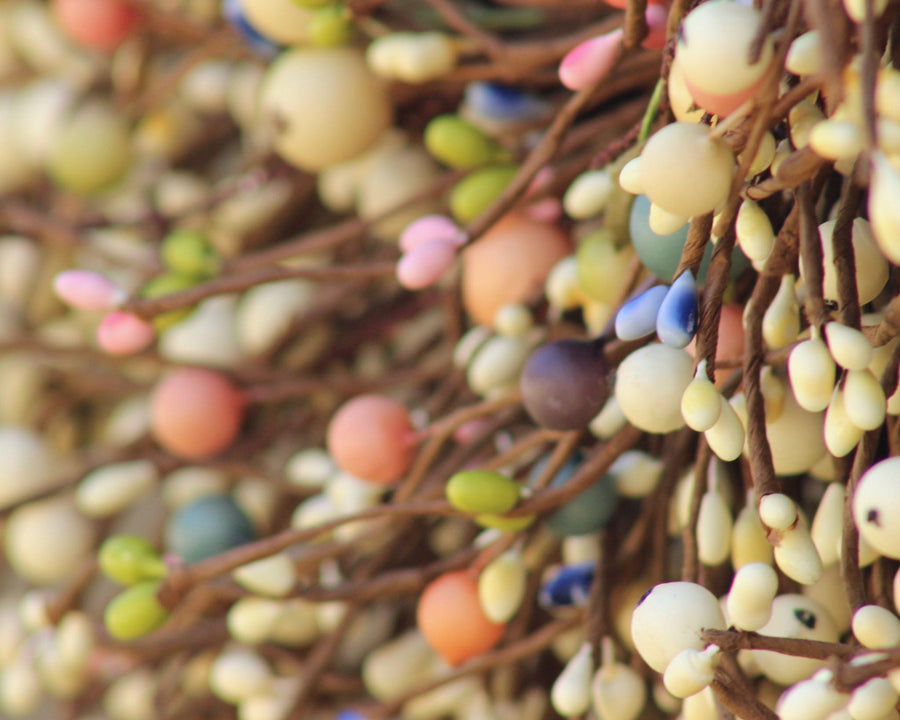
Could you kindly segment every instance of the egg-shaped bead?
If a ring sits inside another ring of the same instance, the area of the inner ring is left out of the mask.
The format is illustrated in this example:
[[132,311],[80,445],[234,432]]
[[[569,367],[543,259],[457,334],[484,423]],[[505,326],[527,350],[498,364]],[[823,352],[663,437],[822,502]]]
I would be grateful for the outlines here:
[[893,687],[888,679],[876,677],[855,688],[852,693],[846,710],[854,720],[881,720],[894,710],[899,696],[898,693]]
[[830,565],[839,559],[837,550],[842,534],[843,510],[845,499],[844,485],[832,482],[828,484],[819,504],[814,517],[810,532],[811,537],[824,566]]
[[725,621],[717,599],[703,586],[687,582],[670,582],[654,586],[642,599],[632,614],[631,631],[634,644],[643,659],[657,672],[664,672],[667,665],[679,652],[688,648],[701,649],[706,646],[700,634],[702,629],[724,629]]
[[855,426],[863,430],[874,430],[880,427],[884,421],[886,410],[886,399],[881,385],[872,373],[868,369],[848,371],[843,388],[844,407],[848,418]]
[[575,178],[566,191],[563,197],[563,207],[568,216],[576,220],[584,220],[597,215],[604,210],[614,190],[614,182],[609,172],[605,169],[586,171]]
[[823,60],[823,52],[820,34],[818,30],[811,30],[798,36],[791,43],[785,61],[785,66],[788,71],[799,76],[816,74],[820,71]]
[[525,596],[527,577],[527,570],[520,553],[513,551],[507,551],[487,565],[478,577],[478,592],[479,600],[486,616],[493,622],[500,623],[508,622],[520,608]]
[[870,219],[872,232],[880,250],[888,260],[896,264],[900,261],[900,212],[897,206],[896,198],[900,192],[900,170],[896,169],[881,152],[873,152],[872,157],[872,175],[868,200],[868,215]]
[[698,515],[696,529],[698,558],[702,563],[712,566],[721,564],[729,557],[732,529],[732,518],[727,503],[721,493],[715,490],[708,490],[702,497]]
[[851,626],[855,637],[863,646],[872,649],[888,648],[900,644],[900,620],[894,613],[878,605],[863,605],[854,612]]
[[210,666],[209,675],[210,690],[218,697],[226,702],[234,704],[266,690],[272,681],[272,672],[265,660],[257,653],[249,649],[233,648],[220,653]]
[[152,491],[156,484],[158,477],[157,468],[151,461],[144,459],[106,465],[87,474],[78,485],[75,498],[78,509],[90,517],[104,517],[120,512]]
[[289,593],[296,581],[296,572],[295,565],[289,556],[281,552],[242,566],[232,572],[232,576],[237,583],[251,592],[270,597],[284,597]]
[[682,350],[659,344],[650,344],[633,352],[620,364],[616,374],[615,396],[620,408],[628,420],[637,427],[648,432],[667,433],[682,427],[685,423],[681,413],[681,398],[693,376],[693,362],[689,354]]
[[740,457],[744,446],[745,434],[742,422],[729,401],[720,395],[720,402],[721,410],[718,418],[714,425],[707,429],[704,434],[707,442],[715,455],[726,462],[730,462]]
[[783,531],[789,528],[797,521],[798,515],[796,505],[792,499],[781,493],[771,493],[760,498],[759,505],[759,517],[765,525],[775,530]]
[[774,569],[766,563],[754,562],[742,566],[736,573],[727,597],[726,606],[730,622],[741,630],[756,631],[768,622],[771,615],[772,602],[778,591],[778,576]]
[[860,479],[853,498],[853,516],[861,536],[878,552],[891,558],[900,559],[900,486],[896,481],[900,468],[900,457],[891,457],[877,463],[869,468]]
[[762,262],[766,260],[771,253],[775,243],[775,235],[769,218],[759,205],[750,199],[745,199],[740,206],[735,221],[735,229],[737,241],[742,251],[750,260]]
[[514,387],[519,378],[531,352],[532,348],[525,338],[497,335],[486,340],[472,357],[467,368],[466,379],[470,389],[479,395],[486,396]]
[[843,457],[849,454],[858,444],[864,433],[863,429],[854,424],[847,412],[845,392],[838,384],[832,393],[832,397],[825,414],[824,435],[826,445],[830,453],[836,457]]
[[259,597],[249,596],[237,600],[229,609],[226,619],[226,626],[231,637],[238,642],[249,644],[258,644],[267,640],[281,613],[282,607],[280,601]]
[[783,532],[773,551],[773,555],[778,568],[786,575],[802,585],[810,585],[816,582],[821,576],[823,572],[823,565],[804,521]]
[[823,326],[829,350],[835,362],[849,370],[862,370],[867,368],[872,360],[874,350],[868,338],[860,331],[842,324],[836,321],[832,321]]
[[812,337],[794,346],[788,358],[788,375],[793,393],[798,405],[809,412],[818,412],[826,409],[831,399],[836,375],[836,367],[828,348],[815,331]]

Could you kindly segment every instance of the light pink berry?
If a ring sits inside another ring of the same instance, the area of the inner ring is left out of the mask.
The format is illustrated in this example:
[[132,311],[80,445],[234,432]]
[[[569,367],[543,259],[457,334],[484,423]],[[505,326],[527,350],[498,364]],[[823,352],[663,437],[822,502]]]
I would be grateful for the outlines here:
[[403,255],[398,262],[396,273],[400,284],[411,290],[421,289],[437,282],[443,274],[452,267],[456,254],[457,244],[451,240],[439,237],[417,244]]
[[618,29],[583,42],[571,50],[563,59],[559,68],[559,76],[563,85],[569,89],[575,91],[590,87],[600,81],[612,67],[618,57],[623,33],[623,29]]
[[98,327],[96,336],[99,347],[105,352],[111,355],[120,356],[130,355],[138,352],[149,346],[155,338],[155,331],[152,325],[134,314],[120,311],[112,311],[105,316]]
[[536,202],[525,209],[525,213],[531,218],[543,222],[553,223],[559,220],[563,215],[563,208],[559,198],[548,197]]
[[421,243],[439,238],[453,241],[457,247],[465,242],[465,234],[456,223],[446,216],[434,214],[421,217],[408,225],[404,230],[399,239],[399,247],[404,252],[408,252]]
[[72,307],[84,310],[97,311],[109,310],[115,307],[125,299],[126,295],[124,291],[104,275],[89,270],[69,270],[56,274],[53,283],[54,291],[61,300]]
[[660,49],[665,45],[669,10],[666,5],[652,4],[647,7],[645,16],[649,31],[647,36],[642,43],[642,47],[649,49]]

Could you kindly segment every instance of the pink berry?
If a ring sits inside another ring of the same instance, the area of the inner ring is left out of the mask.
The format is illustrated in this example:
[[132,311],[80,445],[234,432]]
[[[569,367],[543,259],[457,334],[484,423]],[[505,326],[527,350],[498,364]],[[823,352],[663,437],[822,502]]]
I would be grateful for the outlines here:
[[120,311],[114,311],[107,314],[103,319],[97,329],[97,343],[102,350],[111,355],[122,356],[134,354],[149,346],[155,338],[155,332],[153,326],[136,315]]
[[65,34],[77,44],[83,47],[103,51],[113,51],[132,34],[140,18],[137,8],[124,0],[54,0],[51,4],[55,18]]
[[583,42],[571,50],[563,59],[559,68],[559,76],[563,85],[569,89],[575,91],[590,87],[600,81],[612,67],[618,57],[623,33],[623,29],[618,29]]
[[53,283],[54,291],[61,300],[71,307],[84,310],[97,311],[109,310],[115,307],[126,298],[126,293],[105,276],[95,272],[84,270],[70,270],[56,274]]
[[563,215],[563,208],[559,198],[547,197],[529,206],[525,209],[525,213],[531,218],[543,222],[552,223],[558,221]]
[[646,21],[649,29],[649,33],[642,43],[642,47],[649,49],[661,49],[665,45],[666,39],[669,10],[666,5],[652,4],[647,7],[645,15]]
[[438,237],[416,245],[402,256],[398,262],[396,272],[399,283],[410,290],[418,290],[436,283],[452,266],[455,259],[457,245],[451,240]]
[[410,421],[407,409],[400,403],[385,396],[368,394],[355,397],[341,406],[331,419],[327,432],[327,446],[336,464],[343,470],[363,480],[380,485],[389,485],[400,479],[412,464],[416,452],[415,433]]
[[177,456],[191,460],[211,457],[227,449],[238,436],[244,419],[246,402],[242,391],[220,372],[203,368],[182,367],[171,370],[159,381],[153,391],[151,401],[151,421],[153,438],[166,450]]
[[404,230],[399,239],[399,246],[402,251],[407,253],[420,244],[437,238],[451,240],[458,246],[462,245],[465,241],[464,233],[456,223],[446,216],[433,214],[421,217],[408,225]]

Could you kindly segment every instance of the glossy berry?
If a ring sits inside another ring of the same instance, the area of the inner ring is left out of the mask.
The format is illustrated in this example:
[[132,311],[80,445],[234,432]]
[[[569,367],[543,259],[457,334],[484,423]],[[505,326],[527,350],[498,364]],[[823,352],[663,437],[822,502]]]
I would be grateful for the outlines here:
[[599,413],[610,394],[608,368],[601,345],[596,342],[565,339],[548,343],[534,352],[525,365],[519,382],[525,407],[532,419],[543,427],[556,430],[571,430],[584,428]]

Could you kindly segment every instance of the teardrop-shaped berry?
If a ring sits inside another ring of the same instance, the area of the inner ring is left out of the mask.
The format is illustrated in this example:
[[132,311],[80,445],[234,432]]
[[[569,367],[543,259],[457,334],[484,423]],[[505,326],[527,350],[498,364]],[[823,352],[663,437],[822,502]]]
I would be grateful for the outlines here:
[[608,33],[583,42],[571,50],[563,59],[559,68],[559,74],[562,84],[569,89],[575,91],[589,87],[600,81],[611,68],[617,59],[621,45],[624,30],[618,29]]
[[659,310],[669,290],[667,286],[659,285],[648,290],[627,301],[620,309],[616,315],[615,326],[616,335],[623,340],[636,340],[655,332]]
[[690,343],[697,329],[698,315],[698,305],[696,285],[693,275],[690,271],[685,271],[674,282],[660,305],[656,326],[659,339],[666,345],[676,348],[684,348]]

